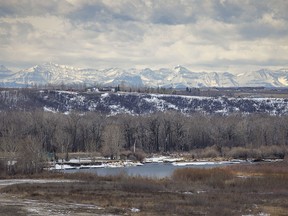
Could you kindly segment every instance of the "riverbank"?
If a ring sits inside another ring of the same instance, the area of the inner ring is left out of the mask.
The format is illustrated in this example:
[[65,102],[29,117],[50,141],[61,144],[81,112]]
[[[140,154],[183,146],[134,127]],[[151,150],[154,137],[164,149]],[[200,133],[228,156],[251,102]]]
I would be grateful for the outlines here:
[[[287,161],[269,163],[264,162],[249,164],[237,164],[220,168],[204,169],[183,168],[173,173],[172,178],[158,179],[131,177],[123,174],[116,176],[107,176],[103,177],[87,173],[80,173],[68,174],[60,172],[50,172],[42,175],[42,179],[56,179],[60,181],[51,182],[27,182],[19,184],[10,184],[0,189],[1,211],[0,215],[13,215],[17,216],[28,215],[50,215],[141,215],[242,215],[285,215],[288,211],[287,205],[288,201],[288,178]],[[70,180],[64,183],[63,179]],[[39,176],[32,176],[39,179]]]
[[166,163],[181,167],[190,166],[205,166],[205,165],[209,166],[226,165],[244,163],[250,163],[264,161],[262,162],[280,161],[283,159],[261,159],[263,160],[256,159],[252,159],[241,160],[243,159],[219,158],[191,159],[186,156],[176,155],[170,154],[172,155],[152,155],[145,158],[141,161],[130,160],[124,159],[126,160],[110,160],[109,158],[101,157],[82,157],[73,157],[68,161],[60,160],[57,162],[50,162],[49,165],[48,170],[53,171],[58,170],[73,170],[86,169],[109,168],[116,168],[127,167],[142,166],[148,163]]

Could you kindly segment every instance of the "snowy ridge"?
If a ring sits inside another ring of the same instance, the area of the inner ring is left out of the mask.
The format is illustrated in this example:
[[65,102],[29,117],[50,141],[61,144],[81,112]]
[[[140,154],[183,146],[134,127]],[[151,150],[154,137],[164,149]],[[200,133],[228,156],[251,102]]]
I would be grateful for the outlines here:
[[39,65],[13,73],[3,65],[0,66],[0,86],[9,87],[17,87],[37,85],[43,85],[52,84],[56,85],[65,84],[84,84],[91,85],[100,84],[104,86],[126,85],[132,87],[140,87],[144,86],[153,87],[179,88],[192,87],[288,87],[288,69],[271,70],[267,69],[263,69],[256,71],[246,72],[236,75],[230,72],[194,72],[182,66],[177,66],[171,69],[167,68],[163,68],[155,70],[149,68],[141,69],[127,69],[127,70],[119,68],[98,69],[84,68],[76,68],[68,66],[50,63],[44,63],[46,64]]
[[101,93],[77,92],[50,90],[35,90],[19,92],[13,90],[9,91],[0,91],[0,101],[1,103],[0,110],[29,110],[42,109],[49,112],[57,112],[68,113],[72,111],[86,112],[93,111],[100,112],[106,115],[126,114],[135,115],[140,115],[158,112],[174,111],[183,113],[188,115],[195,113],[212,114],[227,115],[235,113],[245,114],[256,113],[263,113],[271,115],[288,115],[288,100],[285,98],[248,98],[220,97],[185,96],[177,95],[173,95],[130,93]]
[[266,113],[272,115],[283,115],[288,114],[288,100],[284,98],[247,98],[207,97],[173,95],[149,94],[121,93],[114,93],[98,95],[94,95],[94,96],[82,94],[72,96],[71,94],[65,94],[61,93],[62,97],[65,98],[65,106],[63,111],[74,110],[77,106],[77,110],[86,111],[103,111],[110,115],[121,114],[130,114],[134,115],[151,113],[156,112],[174,111],[189,114],[197,112],[212,114],[219,114],[223,115],[235,113]]

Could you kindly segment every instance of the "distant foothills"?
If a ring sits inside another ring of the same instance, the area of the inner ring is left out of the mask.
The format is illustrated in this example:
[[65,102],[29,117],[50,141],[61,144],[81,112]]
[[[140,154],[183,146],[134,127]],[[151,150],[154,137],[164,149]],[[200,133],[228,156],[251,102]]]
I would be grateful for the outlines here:
[[79,68],[51,63],[44,63],[44,64],[21,70],[17,72],[12,71],[3,65],[0,66],[0,87],[16,88],[23,87],[43,86],[54,85],[85,85],[89,87],[94,86],[110,87],[113,86],[123,86],[137,88],[149,87],[156,88],[185,88],[228,87],[264,87],[269,88],[288,87],[288,69],[283,68],[278,70],[264,69],[253,71],[249,71],[236,74],[232,72],[194,72],[182,66],[177,66],[173,68],[163,68],[155,70],[149,68],[141,69],[134,68],[128,69],[113,68],[103,69]]

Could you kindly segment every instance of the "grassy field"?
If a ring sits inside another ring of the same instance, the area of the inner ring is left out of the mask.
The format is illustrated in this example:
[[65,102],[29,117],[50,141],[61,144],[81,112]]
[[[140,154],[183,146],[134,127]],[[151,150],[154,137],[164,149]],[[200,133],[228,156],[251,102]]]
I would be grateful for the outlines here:
[[[0,192],[7,197],[15,197],[19,200],[32,200],[41,204],[50,203],[47,208],[63,208],[62,215],[65,207],[69,215],[101,215],[105,214],[122,215],[288,215],[288,162],[284,162],[262,163],[247,165],[235,165],[223,168],[205,169],[199,169],[185,168],[176,170],[171,178],[163,179],[154,179],[135,177],[129,177],[124,174],[112,177],[101,177],[90,174],[73,174],[49,173],[31,177],[44,179],[51,178],[76,180],[71,182],[59,182],[40,184],[20,184],[3,187]],[[1,211],[0,215],[25,215],[22,205],[18,212],[7,204]],[[73,208],[76,204],[81,206],[78,208]]]

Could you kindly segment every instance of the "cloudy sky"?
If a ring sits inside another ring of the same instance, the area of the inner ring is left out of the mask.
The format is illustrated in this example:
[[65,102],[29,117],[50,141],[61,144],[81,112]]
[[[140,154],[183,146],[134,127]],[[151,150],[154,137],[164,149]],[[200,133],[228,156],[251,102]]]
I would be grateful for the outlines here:
[[172,67],[176,65],[182,65],[193,71],[245,71],[260,68],[277,68],[288,67],[288,0],[282,0],[65,0],[0,0],[0,63],[8,67],[23,68],[46,62],[52,62],[79,67],[103,68],[114,67],[129,68],[133,67],[140,68],[148,67],[156,69],[162,67]]

